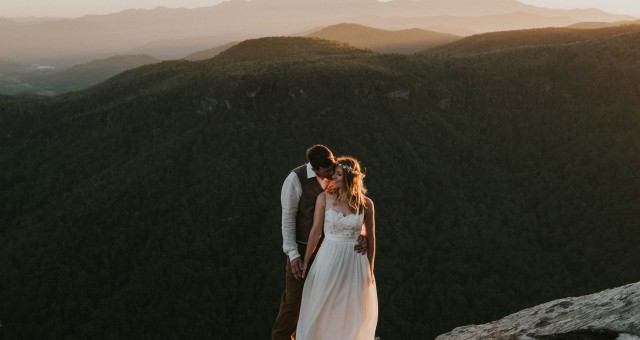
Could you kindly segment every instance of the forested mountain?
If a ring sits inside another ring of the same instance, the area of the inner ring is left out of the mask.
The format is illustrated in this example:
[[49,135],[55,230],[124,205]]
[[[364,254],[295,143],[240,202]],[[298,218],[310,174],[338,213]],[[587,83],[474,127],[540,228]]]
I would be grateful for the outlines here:
[[307,61],[332,56],[342,56],[347,57],[351,56],[370,55],[374,53],[356,48],[344,42],[332,41],[316,38],[284,37],[272,37],[248,40],[244,43],[237,45],[222,52],[213,59],[217,62],[227,64],[236,64],[241,63],[239,67],[244,67],[252,69],[258,67],[262,67],[261,63],[272,60],[283,61]]
[[200,61],[168,61],[127,71],[90,89],[53,98],[0,96],[0,305],[1,335],[4,339],[61,338],[139,339],[144,338],[251,339],[268,337],[283,288],[285,259],[281,246],[279,194],[282,182],[292,168],[304,162],[304,148],[314,143],[325,143],[339,155],[351,154],[363,160],[369,194],[376,204],[378,247],[376,272],[380,304],[379,335],[384,339],[430,339],[457,326],[487,322],[529,306],[567,296],[581,295],[640,280],[640,211],[640,133],[640,48],[638,33],[630,32],[576,44],[555,43],[450,57],[443,55],[382,55],[312,38],[273,38],[244,41],[212,59]]
[[452,42],[461,38],[455,35],[424,30],[418,29],[393,30],[384,30],[357,24],[343,23],[322,28],[307,35],[313,37],[344,42],[359,48],[370,49],[376,52],[385,53],[398,53],[409,54],[425,50],[440,45]]

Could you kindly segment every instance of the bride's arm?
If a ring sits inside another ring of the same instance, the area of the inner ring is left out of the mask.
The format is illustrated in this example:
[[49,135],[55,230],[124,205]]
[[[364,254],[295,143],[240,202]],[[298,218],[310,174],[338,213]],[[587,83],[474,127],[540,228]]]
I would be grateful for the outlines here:
[[306,277],[306,275],[308,268],[308,264],[312,254],[317,246],[319,241],[322,234],[322,230],[324,222],[326,194],[326,192],[322,192],[317,198],[315,207],[313,223],[309,236],[305,255],[304,256],[303,269],[303,273],[302,278]]
[[367,207],[364,218],[365,228],[367,239],[367,255],[369,262],[372,275],[373,273],[375,256],[376,254],[376,246],[375,223],[375,211],[373,201],[366,196],[366,205]]

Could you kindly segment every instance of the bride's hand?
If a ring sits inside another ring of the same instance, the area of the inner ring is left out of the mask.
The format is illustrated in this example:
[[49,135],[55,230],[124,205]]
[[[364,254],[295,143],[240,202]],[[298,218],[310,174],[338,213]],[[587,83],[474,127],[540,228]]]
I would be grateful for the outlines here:
[[304,261],[302,269],[302,278],[304,279],[306,277],[308,266],[308,262],[306,261]]

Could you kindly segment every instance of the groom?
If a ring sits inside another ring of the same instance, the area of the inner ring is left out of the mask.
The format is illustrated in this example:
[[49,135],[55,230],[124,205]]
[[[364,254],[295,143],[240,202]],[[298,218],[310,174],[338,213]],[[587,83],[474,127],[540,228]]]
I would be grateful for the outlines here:
[[[304,283],[302,276],[302,256],[306,251],[306,245],[313,222],[313,218],[317,196],[327,188],[335,171],[335,157],[326,146],[317,144],[307,149],[306,154],[308,163],[294,169],[285,180],[281,190],[282,220],[283,250],[287,256],[285,290],[282,296],[278,315],[272,329],[272,340],[291,340],[296,329],[301,302]],[[366,239],[362,238],[355,250],[361,253],[366,253]]]

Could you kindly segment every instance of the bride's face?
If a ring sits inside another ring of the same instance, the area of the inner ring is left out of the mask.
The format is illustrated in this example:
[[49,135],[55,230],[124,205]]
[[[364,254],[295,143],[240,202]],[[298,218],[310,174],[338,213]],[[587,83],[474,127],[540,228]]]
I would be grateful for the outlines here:
[[336,166],[335,171],[332,177],[334,181],[334,189],[341,188],[343,184],[343,170],[341,166]]

